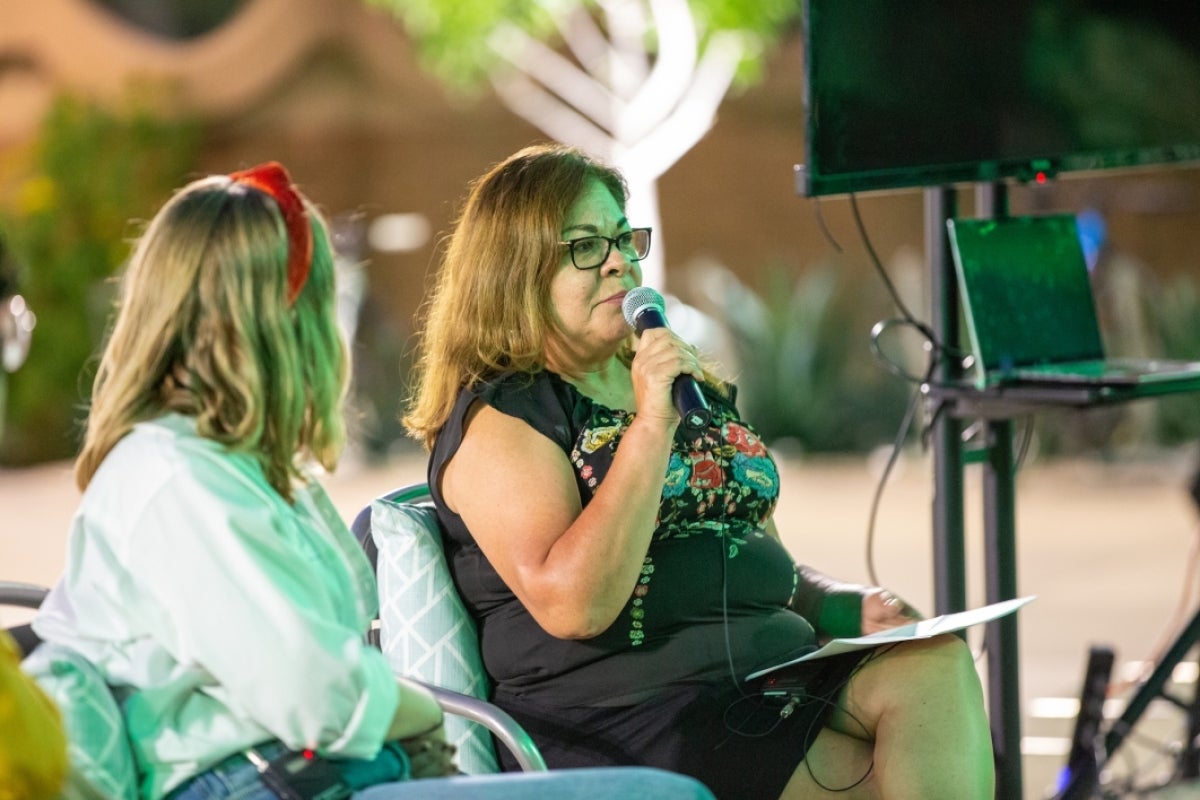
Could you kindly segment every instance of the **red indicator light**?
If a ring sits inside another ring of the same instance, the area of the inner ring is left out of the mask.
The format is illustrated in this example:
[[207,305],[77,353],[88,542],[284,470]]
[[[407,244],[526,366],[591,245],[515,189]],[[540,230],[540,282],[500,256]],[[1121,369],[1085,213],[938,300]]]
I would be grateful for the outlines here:
[[1041,184],[1045,184],[1047,181],[1047,177],[1045,172],[1040,171],[1036,173],[1035,178],[1036,183]]
[[314,751],[310,749],[306,749],[302,751],[303,757],[307,760],[312,760],[315,756]]

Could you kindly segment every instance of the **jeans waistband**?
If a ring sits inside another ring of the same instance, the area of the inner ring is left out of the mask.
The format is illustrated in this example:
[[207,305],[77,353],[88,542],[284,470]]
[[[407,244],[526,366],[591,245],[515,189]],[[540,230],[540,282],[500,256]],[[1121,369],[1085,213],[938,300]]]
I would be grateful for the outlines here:
[[[411,776],[411,764],[403,748],[397,742],[387,742],[373,759],[326,758],[320,755],[316,758],[334,766],[337,774],[346,788],[356,790],[380,784],[408,780]],[[189,779],[166,795],[165,800],[175,800],[201,781],[215,775],[232,776],[236,773],[240,782],[253,778],[258,783],[258,769],[243,751],[232,755]],[[288,748],[277,739],[256,745],[252,748],[264,761],[271,761],[290,752]]]
[[[167,793],[162,800],[173,800],[188,790],[195,782],[209,774],[217,772],[227,773],[238,768],[253,766],[244,751],[237,752],[193,775]],[[254,750],[264,758],[270,760],[282,755],[289,750],[280,740],[269,740],[252,746]]]

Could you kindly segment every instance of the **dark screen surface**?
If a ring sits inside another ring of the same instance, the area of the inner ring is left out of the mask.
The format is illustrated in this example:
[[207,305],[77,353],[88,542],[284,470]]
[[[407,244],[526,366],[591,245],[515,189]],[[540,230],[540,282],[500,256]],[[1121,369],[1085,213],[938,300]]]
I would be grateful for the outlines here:
[[802,192],[808,196],[1005,179],[1029,180],[1044,175],[1200,161],[1200,3],[1161,0],[805,0],[805,127],[807,151],[801,174]]
[[995,220],[957,219],[950,222],[950,236],[974,348],[988,373],[1002,373],[1015,368],[1042,364],[1104,358],[1090,281],[1074,217],[1069,214],[1006,218]]

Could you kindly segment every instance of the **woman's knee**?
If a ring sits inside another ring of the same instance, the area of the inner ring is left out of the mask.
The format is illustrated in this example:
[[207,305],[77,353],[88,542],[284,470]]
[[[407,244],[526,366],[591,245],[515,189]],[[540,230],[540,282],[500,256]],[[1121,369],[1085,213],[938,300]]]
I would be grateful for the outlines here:
[[942,634],[927,640],[918,640],[933,653],[932,663],[925,668],[933,672],[932,677],[940,684],[956,683],[967,691],[981,693],[981,685],[973,654],[965,640],[953,634]]
[[902,642],[869,658],[851,680],[847,699],[857,707],[874,710],[876,718],[888,708],[912,702],[925,702],[933,698],[956,705],[962,703],[982,703],[982,688],[970,649],[961,638],[945,633],[932,638]]
[[933,637],[903,642],[883,654],[884,659],[899,663],[898,667],[935,680],[969,677],[977,681],[977,674],[971,650],[964,640],[952,634],[941,634]]

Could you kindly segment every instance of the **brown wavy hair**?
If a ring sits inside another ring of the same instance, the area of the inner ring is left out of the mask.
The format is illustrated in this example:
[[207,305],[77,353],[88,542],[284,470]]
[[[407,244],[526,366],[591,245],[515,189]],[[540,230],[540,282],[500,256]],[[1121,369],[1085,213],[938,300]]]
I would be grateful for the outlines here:
[[546,364],[545,345],[552,327],[549,285],[561,262],[561,227],[567,213],[590,180],[601,181],[624,210],[628,187],[620,173],[572,147],[546,144],[524,148],[492,168],[473,182],[444,250],[437,281],[424,310],[424,327],[415,368],[415,388],[402,421],[410,435],[429,449],[446,420],[460,389],[503,371],[539,372]]
[[[546,367],[546,343],[554,328],[549,286],[562,261],[561,232],[567,213],[591,180],[604,184],[624,214],[628,195],[626,180],[617,170],[572,147],[546,143],[526,148],[495,165],[473,183],[445,247],[435,285],[423,310],[424,330],[417,351],[413,385],[403,422],[410,436],[431,449],[461,389],[505,371],[534,373]],[[633,332],[618,354],[627,365],[633,358]],[[706,380],[720,388],[717,376],[706,370]]]
[[334,260],[325,223],[316,207],[304,201],[314,243],[310,276],[293,304],[286,303],[287,233],[279,207],[267,194],[220,175],[195,181],[177,192],[150,222],[135,249],[123,281],[117,312],[95,378],[84,443],[74,469],[78,486],[85,489],[108,452],[138,423],[172,411],[194,417],[199,434],[258,459],[271,486],[291,502],[295,482],[302,479],[304,462],[311,458],[329,470],[335,467],[346,437],[342,408],[348,377],[347,351],[336,323]]

